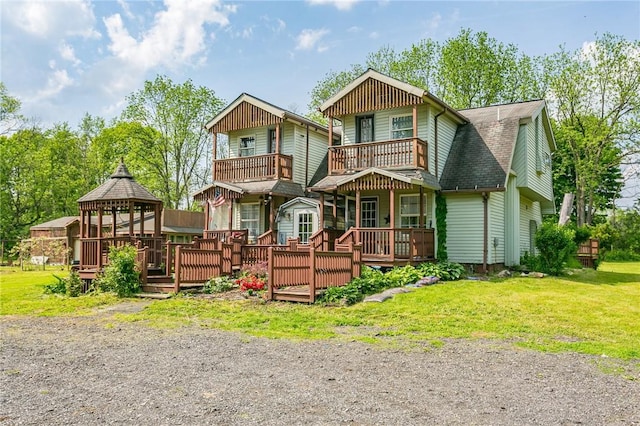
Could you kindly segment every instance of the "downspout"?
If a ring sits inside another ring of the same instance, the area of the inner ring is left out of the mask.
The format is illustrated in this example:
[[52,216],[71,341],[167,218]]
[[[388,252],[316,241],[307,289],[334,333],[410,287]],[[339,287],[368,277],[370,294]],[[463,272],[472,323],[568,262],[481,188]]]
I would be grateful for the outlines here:
[[308,177],[309,169],[309,126],[310,125],[306,124],[306,148],[305,169],[305,186],[304,190],[305,196],[309,194],[308,193],[307,187],[309,183]]
[[488,257],[488,201],[489,195],[486,191],[482,193],[483,201],[483,211],[484,215],[483,224],[483,272],[486,274],[488,271],[487,267]]
[[435,115],[434,120],[434,151],[435,159],[434,157],[435,171],[435,176],[437,181],[438,177],[438,117],[443,114],[448,110],[445,107],[442,111]]

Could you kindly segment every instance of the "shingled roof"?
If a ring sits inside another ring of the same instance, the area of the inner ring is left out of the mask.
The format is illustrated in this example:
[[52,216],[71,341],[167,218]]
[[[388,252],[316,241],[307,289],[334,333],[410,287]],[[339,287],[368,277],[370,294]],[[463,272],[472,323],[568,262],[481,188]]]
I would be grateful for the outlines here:
[[149,204],[154,204],[161,203],[161,200],[156,197],[145,188],[134,180],[132,176],[125,165],[122,161],[111,176],[109,180],[78,199],[79,203],[102,201],[112,201],[129,200],[145,202]]
[[514,150],[521,120],[531,118],[539,113],[545,105],[543,99],[542,100],[502,105],[458,111],[469,119],[469,123],[458,127],[449,156],[444,168],[440,183],[443,190],[475,190],[504,189]]

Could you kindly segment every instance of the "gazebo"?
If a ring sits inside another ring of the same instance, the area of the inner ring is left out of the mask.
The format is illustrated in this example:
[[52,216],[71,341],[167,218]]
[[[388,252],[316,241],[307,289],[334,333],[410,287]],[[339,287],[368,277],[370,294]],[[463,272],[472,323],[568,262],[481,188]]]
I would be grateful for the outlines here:
[[[162,201],[153,195],[145,188],[134,180],[122,160],[108,181],[86,194],[78,200],[80,213],[80,232],[81,250],[79,272],[82,279],[93,279],[98,271],[106,264],[109,247],[130,244],[135,246],[148,248],[148,261],[151,267],[159,267],[162,261],[161,214],[163,206]],[[128,233],[116,234],[118,214],[128,213],[129,218],[128,222],[129,226]],[[152,236],[145,236],[144,225],[146,212],[154,212],[155,224]],[[110,231],[105,232],[105,215],[111,215]],[[134,223],[138,215],[139,229],[134,233]],[[97,226],[92,226],[93,219],[97,220]]]

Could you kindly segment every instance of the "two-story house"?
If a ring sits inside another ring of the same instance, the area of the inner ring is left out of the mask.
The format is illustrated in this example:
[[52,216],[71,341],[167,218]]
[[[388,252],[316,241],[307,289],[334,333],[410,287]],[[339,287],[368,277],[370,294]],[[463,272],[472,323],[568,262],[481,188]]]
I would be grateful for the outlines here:
[[[446,246],[451,260],[467,264],[482,265],[485,271],[489,265],[518,264],[523,251],[531,251],[530,242],[543,212],[554,212],[551,182],[550,155],[555,146],[544,102],[538,101],[460,111],[455,110],[426,91],[369,69],[346,87],[321,105],[320,110],[329,120],[329,139],[333,141],[333,122],[341,122],[341,140],[339,145],[329,145],[327,177],[311,184],[309,189],[321,193],[320,209],[324,208],[326,198],[332,201],[333,224],[338,223],[337,217],[343,214],[346,231],[335,243],[348,241],[361,243],[364,262],[388,266],[437,258],[436,193],[443,194],[446,205],[446,217],[441,218],[446,225]],[[321,223],[320,229],[333,225]]]
[[[326,155],[329,129],[322,125],[245,93],[243,93],[206,124],[206,129],[212,134],[214,150],[213,161],[213,183],[197,192],[194,197],[205,205],[205,238],[216,237],[223,240],[233,235],[243,235],[248,242],[276,243],[276,215],[280,205],[291,199],[305,195],[305,189]],[[228,158],[218,158],[215,152],[219,135],[227,135],[229,154]]]

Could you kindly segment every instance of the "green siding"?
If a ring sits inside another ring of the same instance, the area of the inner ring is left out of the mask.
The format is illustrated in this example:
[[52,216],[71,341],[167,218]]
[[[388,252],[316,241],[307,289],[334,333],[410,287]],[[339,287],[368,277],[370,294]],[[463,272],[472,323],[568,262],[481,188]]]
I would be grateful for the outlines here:
[[462,263],[477,264],[482,264],[483,260],[483,202],[481,194],[465,195],[453,195],[449,194],[446,196],[447,204],[447,249],[450,260]]
[[520,261],[520,195],[516,186],[518,178],[516,176],[510,175],[507,185],[507,190],[505,196],[505,213],[504,217],[505,231],[505,265],[510,266],[515,265],[519,265]]
[[522,256],[526,253],[535,254],[535,248],[533,253],[531,251],[531,247],[530,222],[534,220],[539,228],[542,222],[540,204],[522,196],[520,198],[520,227],[519,231],[520,245],[520,256]]
[[493,192],[489,194],[488,206],[489,218],[489,236],[488,264],[504,263],[505,243],[505,224],[504,220],[505,212],[505,192]]
[[[445,115],[441,115],[438,119],[438,171],[437,176],[441,177],[454,140],[457,129],[457,124]],[[429,170],[433,173],[435,170],[435,142],[433,134],[430,139],[429,150]]]
[[[549,201],[553,201],[552,178],[552,172],[550,164],[546,164],[543,160],[545,156],[551,156],[547,135],[542,126],[543,120],[535,116],[532,121],[525,125],[521,126],[521,130],[526,127],[526,139],[518,137],[518,144],[516,148],[516,157],[513,162],[518,161],[517,165],[514,163],[514,170],[519,174],[519,186],[529,198],[535,199],[541,201],[545,200]],[[524,159],[525,164],[519,163]]]

